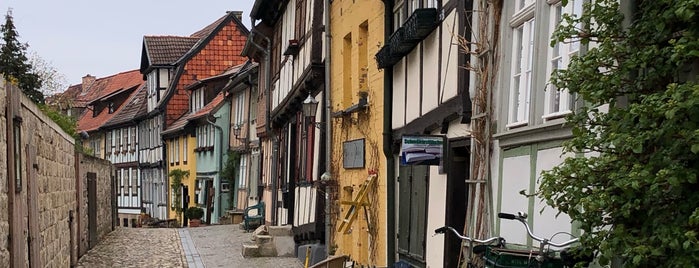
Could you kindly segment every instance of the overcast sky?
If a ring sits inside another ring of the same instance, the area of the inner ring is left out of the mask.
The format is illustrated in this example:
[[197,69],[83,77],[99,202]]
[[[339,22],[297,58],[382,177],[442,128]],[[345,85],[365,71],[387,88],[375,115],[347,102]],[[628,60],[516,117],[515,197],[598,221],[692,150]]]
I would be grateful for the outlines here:
[[224,15],[226,11],[243,11],[243,21],[246,27],[250,28],[249,12],[255,0],[220,0],[206,1],[178,0],[118,0],[114,1],[92,0],[0,0],[0,10],[3,16],[0,24],[4,24],[8,7],[12,9],[16,29],[20,36],[18,41],[29,44],[28,53],[34,51],[45,60],[66,76],[69,84],[79,84],[83,76],[90,74],[99,78],[122,72],[139,68],[143,35],[167,35],[188,36],[213,22]]

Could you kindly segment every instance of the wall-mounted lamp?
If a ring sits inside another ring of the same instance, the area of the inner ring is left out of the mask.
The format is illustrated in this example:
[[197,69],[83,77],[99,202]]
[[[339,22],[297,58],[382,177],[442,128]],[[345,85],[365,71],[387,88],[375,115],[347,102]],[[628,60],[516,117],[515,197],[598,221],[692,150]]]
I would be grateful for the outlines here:
[[242,124],[235,124],[233,128],[233,133],[236,139],[239,140],[244,140],[247,138],[245,137],[241,137],[243,138],[238,137],[241,135]]
[[[315,117],[317,110],[318,105],[318,101],[309,93],[308,97],[303,101],[302,106],[303,114],[306,119],[309,120]],[[316,128],[318,128],[322,130],[322,126],[323,122],[312,122]]]

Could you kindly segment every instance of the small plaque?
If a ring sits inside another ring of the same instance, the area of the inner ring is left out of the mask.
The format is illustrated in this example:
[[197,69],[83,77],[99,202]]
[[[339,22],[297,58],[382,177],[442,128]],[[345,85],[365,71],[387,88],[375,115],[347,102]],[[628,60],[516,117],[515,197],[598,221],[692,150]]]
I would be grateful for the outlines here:
[[365,150],[364,151],[365,143],[365,139],[356,139],[358,140],[347,141],[343,143],[343,167],[347,169],[354,168],[363,168],[364,164]]

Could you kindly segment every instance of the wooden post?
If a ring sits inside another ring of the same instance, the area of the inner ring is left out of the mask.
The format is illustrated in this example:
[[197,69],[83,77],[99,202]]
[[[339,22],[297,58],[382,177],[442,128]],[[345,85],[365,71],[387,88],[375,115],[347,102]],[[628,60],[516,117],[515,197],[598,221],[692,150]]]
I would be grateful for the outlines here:
[[[38,165],[36,157],[36,147],[31,144],[26,144],[26,167],[27,201],[28,206],[29,252],[29,267],[43,267],[41,260],[41,242],[39,222],[39,211],[38,202],[39,194],[37,177]],[[27,131],[31,133],[32,131]]]

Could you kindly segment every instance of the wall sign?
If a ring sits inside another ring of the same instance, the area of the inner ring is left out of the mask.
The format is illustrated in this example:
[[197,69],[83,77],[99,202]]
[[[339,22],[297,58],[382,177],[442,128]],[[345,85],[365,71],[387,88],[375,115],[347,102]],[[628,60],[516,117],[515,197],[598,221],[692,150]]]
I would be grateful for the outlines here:
[[364,151],[365,143],[365,139],[356,139],[358,140],[347,141],[343,142],[343,167],[347,169],[354,168],[364,168],[365,149]]
[[401,139],[401,152],[400,156],[402,165],[440,165],[444,152],[445,136],[429,135],[404,135]]

